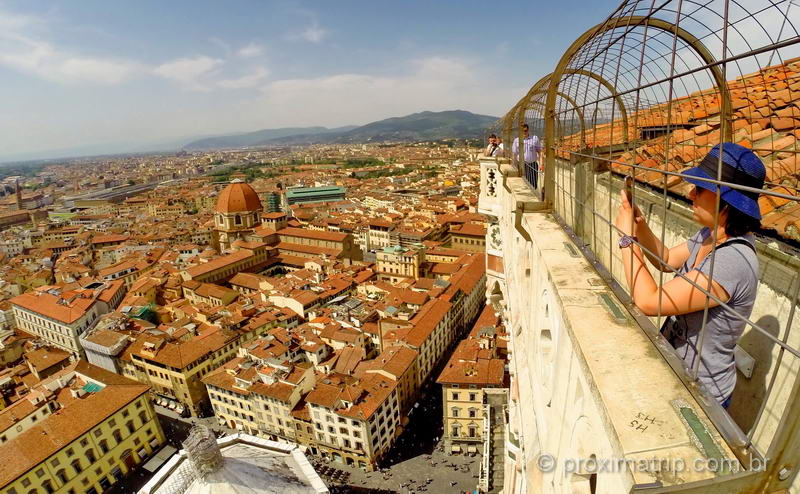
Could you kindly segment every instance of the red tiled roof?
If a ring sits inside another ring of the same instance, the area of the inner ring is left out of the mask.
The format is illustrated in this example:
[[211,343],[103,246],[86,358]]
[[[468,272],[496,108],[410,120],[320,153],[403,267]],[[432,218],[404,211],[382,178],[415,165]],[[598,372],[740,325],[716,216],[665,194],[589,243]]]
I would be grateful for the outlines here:
[[261,202],[255,190],[247,183],[238,182],[229,184],[220,194],[216,204],[215,211],[223,213],[246,212],[252,212],[262,209]]

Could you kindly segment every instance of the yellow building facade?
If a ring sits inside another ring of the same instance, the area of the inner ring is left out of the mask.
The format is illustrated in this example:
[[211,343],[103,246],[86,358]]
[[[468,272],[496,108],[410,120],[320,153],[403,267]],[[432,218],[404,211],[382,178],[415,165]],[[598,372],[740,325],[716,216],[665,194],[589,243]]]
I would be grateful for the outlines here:
[[80,361],[41,382],[39,391],[48,390],[69,394],[59,411],[30,426],[15,438],[4,443],[0,450],[0,489],[3,494],[49,493],[66,494],[100,494],[121,479],[132,469],[155,453],[166,441],[153,408],[147,397],[148,387],[85,362]]

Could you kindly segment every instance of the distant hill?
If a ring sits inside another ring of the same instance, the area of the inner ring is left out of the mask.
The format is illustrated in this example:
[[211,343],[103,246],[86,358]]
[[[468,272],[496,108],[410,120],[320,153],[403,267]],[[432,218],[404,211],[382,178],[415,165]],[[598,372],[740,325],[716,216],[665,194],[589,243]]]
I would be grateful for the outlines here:
[[427,111],[400,117],[389,118],[357,127],[353,126],[330,129],[323,127],[267,129],[248,133],[205,138],[191,142],[183,147],[190,150],[253,147],[283,144],[333,143],[370,142],[411,142],[435,140],[449,138],[474,138],[483,136],[488,128],[497,121],[497,117],[476,114],[461,110],[434,112]]
[[266,129],[245,133],[208,137],[201,139],[192,141],[185,145],[183,149],[192,150],[230,148],[252,147],[264,145],[275,139],[281,139],[289,136],[302,135],[322,135],[330,133],[336,133],[345,132],[356,128],[356,126],[347,126],[331,129],[320,127],[292,127],[273,129]]

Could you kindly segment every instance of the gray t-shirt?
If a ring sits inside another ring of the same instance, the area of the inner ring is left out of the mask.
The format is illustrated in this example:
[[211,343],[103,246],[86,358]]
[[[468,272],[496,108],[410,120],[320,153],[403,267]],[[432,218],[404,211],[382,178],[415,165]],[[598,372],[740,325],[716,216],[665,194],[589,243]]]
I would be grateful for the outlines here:
[[[730,296],[727,305],[749,320],[756,296],[758,283],[758,260],[752,235],[732,238],[716,247],[713,276],[711,272],[711,253],[697,267],[693,268],[702,243],[710,234],[709,228],[703,228],[686,242],[691,256],[677,272],[684,274],[696,269],[717,282]],[[718,306],[709,309],[699,367],[699,379],[709,393],[721,403],[731,395],[736,383],[736,371],[734,357],[734,348],[746,325],[728,309]],[[694,367],[703,318],[703,310],[672,317],[666,328],[665,335],[690,370]],[[747,241],[753,248],[741,242]]]

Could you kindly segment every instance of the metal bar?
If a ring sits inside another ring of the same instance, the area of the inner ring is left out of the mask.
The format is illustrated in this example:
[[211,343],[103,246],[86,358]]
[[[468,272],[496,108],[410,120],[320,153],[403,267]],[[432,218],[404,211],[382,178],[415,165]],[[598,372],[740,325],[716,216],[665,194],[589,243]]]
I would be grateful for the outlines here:
[[[716,258],[719,231],[719,218],[721,195],[721,186],[717,183],[716,192],[714,218],[713,227],[711,233],[712,243],[709,273],[707,277],[708,291],[710,292],[713,288],[713,276]],[[702,357],[703,346],[705,341],[706,331],[710,302],[710,298],[706,297],[703,315],[692,373],[695,379],[699,381],[699,370]],[[723,54],[727,53],[727,25],[729,2],[726,0],[723,15]],[[721,182],[723,161],[722,162],[723,153],[719,153],[717,164],[717,180]],[[724,113],[721,117],[721,126],[725,125],[724,118]],[[726,64],[722,63],[723,75],[726,71]],[[697,256],[699,253],[699,247],[695,258],[695,266],[697,266]],[[724,135],[723,128],[721,128],[720,135]]]
[[[796,357],[800,358],[800,352],[787,344],[783,344],[779,339],[773,336],[760,326],[741,315],[712,293],[669,266],[665,265],[672,273],[683,278],[700,292],[718,302],[720,306],[730,311],[738,319],[759,331],[775,343],[784,348]],[[597,213],[598,218],[616,231],[616,227],[610,221]],[[635,243],[644,251],[653,254],[655,257],[660,258],[657,254],[649,250],[638,242]]]
[[[762,402],[760,406],[748,435],[751,440],[758,426],[771,394],[781,365],[784,353],[784,349],[782,346],[779,351],[773,371],[771,374],[770,380]],[[782,340],[785,344],[788,340],[800,292],[800,278],[796,273],[795,280],[795,288],[790,309],[789,316]]]
[[[762,195],[787,199],[791,201],[799,201],[800,197],[789,195],[768,190],[760,189],[722,181],[715,179],[691,176],[692,179],[718,185],[725,186],[735,189],[745,191],[758,193]],[[652,167],[637,165],[602,157],[598,155],[592,155],[568,150],[569,153],[578,156],[595,159],[600,159],[612,163],[647,171],[656,171],[665,175],[675,176],[683,178],[687,176],[683,173],[670,171]]]
[[[662,206],[663,214],[661,229],[659,240],[661,244],[661,252],[658,257],[662,258],[664,250],[667,248],[665,244],[667,207],[667,190],[665,186],[663,189],[663,202]],[[671,79],[669,83],[667,121],[667,128],[670,128],[672,117],[672,105],[673,101],[674,79]],[[673,38],[672,55],[670,63],[670,75],[674,75],[678,36],[676,32]],[[662,328],[662,316],[661,312],[663,297],[663,291],[659,290],[657,321],[657,327]],[[680,13],[682,9],[682,0],[677,7],[675,25],[677,29],[680,23]],[[663,286],[664,280],[664,270],[660,268],[658,270],[659,277],[658,286]],[[668,151],[664,153],[664,168],[667,168]],[[664,135],[665,147],[669,144],[669,133]],[[634,179],[633,187],[634,191],[636,183]]]
[[[721,59],[687,71],[677,75],[671,78],[677,78],[699,72],[724,63],[741,60],[748,57],[791,46],[800,42],[800,36],[798,36],[776,44],[755,49],[745,53]],[[638,89],[642,89],[654,86],[668,82],[669,78],[665,78],[654,82],[646,83],[639,88],[621,91],[616,92],[620,96],[632,93]],[[602,100],[610,99],[612,97],[607,97]]]

